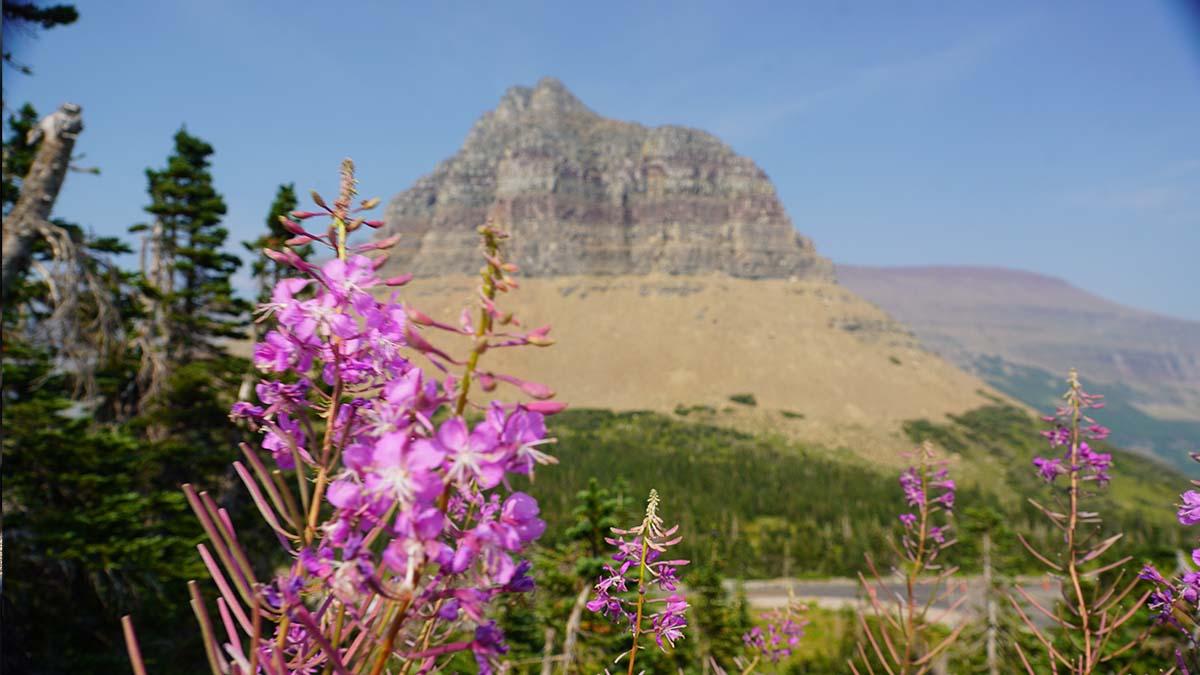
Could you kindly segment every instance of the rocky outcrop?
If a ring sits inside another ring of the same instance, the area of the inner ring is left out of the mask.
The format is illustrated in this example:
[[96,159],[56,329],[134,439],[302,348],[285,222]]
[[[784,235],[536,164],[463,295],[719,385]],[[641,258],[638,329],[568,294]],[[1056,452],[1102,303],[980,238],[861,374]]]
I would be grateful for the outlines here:
[[793,227],[764,171],[709,133],[676,126],[650,127],[606,119],[587,108],[558,81],[547,77],[534,88],[512,87],[496,108],[478,119],[459,152],[389,203],[381,236],[403,234],[391,264],[420,276],[471,273],[479,268],[477,228],[490,216],[513,234],[509,257],[519,263],[525,276],[665,274],[692,275],[719,272],[742,278],[801,278],[832,279],[832,267]]

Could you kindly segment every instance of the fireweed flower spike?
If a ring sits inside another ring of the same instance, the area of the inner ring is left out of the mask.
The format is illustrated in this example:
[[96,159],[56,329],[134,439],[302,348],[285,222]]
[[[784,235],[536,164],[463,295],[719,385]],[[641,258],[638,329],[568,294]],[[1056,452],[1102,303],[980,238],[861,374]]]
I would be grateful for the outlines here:
[[[686,626],[685,615],[688,605],[682,595],[677,592],[679,567],[688,564],[687,560],[665,559],[667,550],[682,540],[676,535],[678,525],[665,530],[658,509],[660,501],[657,491],[651,489],[644,518],[640,525],[629,530],[613,528],[614,537],[605,540],[618,549],[612,558],[613,564],[605,565],[603,574],[595,587],[596,597],[586,604],[589,610],[603,614],[616,624],[628,624],[632,639],[629,657],[628,674],[633,675],[641,635],[648,628],[653,632],[657,645],[665,651],[667,645],[674,646],[675,641],[683,637],[683,630]],[[649,587],[652,583],[665,597],[648,598]],[[636,599],[629,599],[621,595],[636,592]],[[647,614],[654,606],[660,609]]]
[[[962,623],[948,635],[935,642],[932,629],[966,600],[965,588],[949,583],[957,567],[944,567],[936,562],[941,553],[953,544],[951,518],[955,502],[955,482],[950,478],[944,461],[938,461],[930,443],[926,442],[912,456],[916,463],[901,473],[899,480],[906,506],[898,518],[902,530],[899,545],[894,547],[897,555],[904,563],[895,571],[903,577],[904,588],[898,592],[887,583],[870,556],[865,559],[872,581],[860,572],[859,579],[868,596],[876,621],[873,627],[860,612],[859,622],[867,641],[857,645],[857,659],[848,662],[854,675],[876,672],[875,663],[894,675],[919,675],[931,671],[936,660],[953,642],[964,627]],[[930,608],[947,600],[949,607],[937,616],[928,616]],[[898,610],[890,610],[887,598],[896,597],[899,603]],[[927,595],[927,600],[919,600],[918,595]]]
[[[489,348],[549,344],[548,327],[522,334],[517,320],[497,309],[497,295],[515,287],[515,266],[503,259],[504,232],[490,224],[480,228],[484,251],[477,313],[458,326],[442,325],[378,292],[407,282],[407,276],[380,279],[381,254],[395,239],[354,246],[346,237],[360,226],[378,227],[358,214],[378,202],[370,199],[356,207],[353,166],[344,163],[339,198],[331,204],[314,195],[319,211],[293,213],[285,224],[296,235],[289,245],[321,242],[335,255],[320,266],[303,262],[290,249],[265,253],[298,269],[299,277],[280,281],[258,319],[275,321],[254,352],[254,364],[266,377],[256,388],[258,401],[238,402],[229,413],[261,435],[261,450],[244,445],[235,469],[259,511],[292,561],[271,579],[258,579],[226,512],[207,493],[183,488],[209,539],[197,548],[218,589],[215,618],[196,583],[189,588],[213,675],[283,675],[435,672],[455,652],[471,652],[485,674],[506,650],[501,631],[486,617],[489,604],[500,595],[531,592],[530,564],[520,556],[545,530],[535,498],[507,487],[511,474],[532,474],[535,465],[555,461],[547,454],[544,416],[562,409],[547,387],[479,369],[480,358]],[[489,390],[498,382],[510,383],[535,400],[518,404],[474,402],[472,389]],[[425,331],[446,331],[469,345],[460,359],[432,345]],[[434,378],[414,361],[425,356],[444,377]],[[320,233],[306,224],[327,216],[330,228]],[[469,408],[482,414],[473,426],[463,417]],[[129,629],[129,650],[136,653],[136,640]]]
[[[1103,408],[1102,396],[1085,393],[1075,370],[1071,370],[1067,381],[1069,388],[1055,414],[1041,418],[1054,426],[1042,433],[1052,449],[1062,448],[1061,456],[1033,460],[1039,474],[1054,491],[1057,503],[1051,507],[1029,500],[1062,535],[1063,548],[1059,551],[1037,551],[1024,536],[1017,534],[1024,547],[1062,584],[1063,610],[1043,606],[1017,585],[1016,590],[1024,602],[1010,595],[1010,602],[1047,653],[1046,662],[1052,671],[1081,675],[1112,671],[1114,656],[1140,648],[1148,633],[1144,632],[1122,645],[1113,642],[1121,627],[1134,615],[1131,606],[1144,602],[1149,594],[1131,595],[1140,580],[1126,569],[1130,556],[1103,565],[1099,559],[1123,536],[1119,533],[1103,538],[1099,514],[1083,510],[1085,501],[1110,482],[1111,455],[1097,451],[1089,444],[1106,438],[1109,431],[1089,416],[1089,410]],[[1032,675],[1047,671],[1016,643],[1025,670]],[[1029,616],[1035,612],[1042,615],[1035,620]],[[1058,627],[1053,633],[1046,625]],[[1111,581],[1098,581],[1102,575]]]
[[[1200,536],[1197,540],[1198,547],[1192,550],[1190,564],[1181,561],[1181,570],[1176,577],[1169,579],[1151,565],[1145,565],[1138,578],[1150,583],[1153,587],[1146,604],[1156,623],[1171,626],[1178,630],[1187,642],[1187,650],[1176,650],[1176,660],[1181,673],[1200,673],[1200,644],[1197,640],[1197,629],[1200,625]],[[1180,524],[1191,527],[1200,523],[1200,491],[1189,489],[1182,494],[1177,509],[1177,519]],[[1191,453],[1192,459],[1200,463],[1200,453]],[[1193,488],[1200,488],[1200,480],[1191,480]]]
[[742,673],[750,673],[761,659],[775,664],[792,654],[804,633],[803,627],[808,623],[803,617],[802,613],[807,611],[807,607],[797,602],[792,598],[787,608],[768,612],[761,615],[765,626],[756,626],[742,636],[743,642],[753,656],[753,660],[743,668]]

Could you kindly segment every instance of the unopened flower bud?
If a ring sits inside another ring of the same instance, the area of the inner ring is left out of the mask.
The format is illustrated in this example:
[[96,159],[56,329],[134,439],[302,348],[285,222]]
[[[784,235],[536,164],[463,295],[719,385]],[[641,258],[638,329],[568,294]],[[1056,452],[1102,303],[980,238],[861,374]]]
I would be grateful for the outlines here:
[[420,325],[434,325],[434,320],[424,313],[410,306],[405,306],[405,315],[410,322]]
[[496,388],[497,384],[496,380],[488,373],[479,372],[477,375],[480,385],[483,391],[490,392]]
[[293,234],[308,234],[299,223],[287,218],[286,216],[280,215],[278,220],[284,229]]
[[550,387],[532,382],[522,382],[519,387],[524,393],[536,399],[543,400],[553,398],[556,394]]
[[385,249],[393,247],[401,239],[402,235],[398,233],[374,243],[374,248],[379,249]]
[[529,333],[524,338],[527,343],[536,346],[542,347],[549,346],[556,342],[547,336],[552,326],[548,324]]
[[541,400],[526,403],[522,406],[531,411],[545,415],[552,415],[560,413],[567,408],[567,404],[559,401]]

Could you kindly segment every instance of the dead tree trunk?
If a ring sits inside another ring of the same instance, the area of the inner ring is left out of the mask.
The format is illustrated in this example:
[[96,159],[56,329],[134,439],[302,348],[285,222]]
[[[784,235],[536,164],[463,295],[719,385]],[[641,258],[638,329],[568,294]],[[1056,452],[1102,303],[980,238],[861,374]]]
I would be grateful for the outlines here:
[[577,597],[567,622],[563,651],[562,667],[560,672],[566,675],[570,672],[582,619],[582,614],[591,592],[592,588],[585,584]]
[[3,223],[2,300],[6,305],[10,299],[20,274],[29,267],[33,245],[45,228],[70,166],[70,160],[77,136],[83,128],[80,106],[65,102],[59,110],[43,119],[32,133],[40,135],[41,142],[29,173],[23,180],[20,197]]
[[983,577],[986,602],[987,625],[986,632],[986,658],[989,675],[998,675],[997,638],[998,621],[997,616],[997,608],[993,583],[992,555],[991,550],[992,544],[990,531],[983,533]]
[[553,650],[556,634],[556,630],[552,627],[545,628],[545,638],[543,652],[543,657],[541,667],[541,675],[553,675],[553,665],[554,657]]

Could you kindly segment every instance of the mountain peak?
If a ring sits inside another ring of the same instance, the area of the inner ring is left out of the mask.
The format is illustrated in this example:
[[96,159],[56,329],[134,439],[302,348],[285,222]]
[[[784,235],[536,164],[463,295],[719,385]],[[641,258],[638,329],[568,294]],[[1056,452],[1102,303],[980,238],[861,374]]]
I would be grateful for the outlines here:
[[595,116],[562,82],[553,77],[545,76],[532,88],[520,85],[513,86],[508,89],[495,110],[484,117],[481,122],[488,121],[489,116],[500,123],[520,123],[527,117],[553,118],[574,115]]
[[647,127],[634,123],[605,119],[588,108],[557,79],[545,76],[533,87],[515,86],[507,90],[495,109],[480,116],[459,151],[390,202],[381,236],[405,234],[392,259],[416,274],[472,273],[478,266],[475,227],[492,217],[513,234],[511,255],[528,276],[550,276],[584,274],[703,274],[718,272],[746,278],[832,277],[832,264],[815,254],[812,244],[794,230],[765,172],[709,133],[678,126]]

